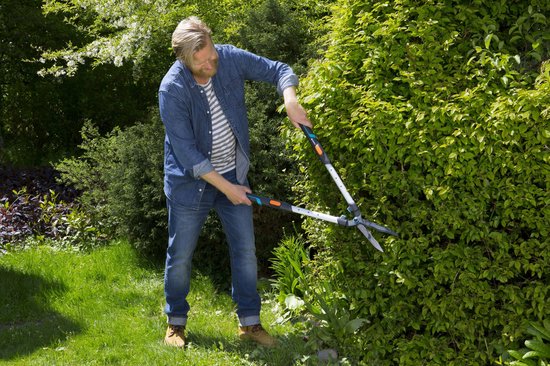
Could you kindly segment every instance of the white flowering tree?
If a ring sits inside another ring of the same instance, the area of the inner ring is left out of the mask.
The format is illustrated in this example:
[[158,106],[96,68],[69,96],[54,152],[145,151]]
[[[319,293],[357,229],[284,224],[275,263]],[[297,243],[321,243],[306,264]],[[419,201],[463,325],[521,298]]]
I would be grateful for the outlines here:
[[[256,8],[266,0],[250,0],[245,2],[237,0],[60,0],[44,0],[43,9],[45,14],[63,14],[65,22],[71,25],[83,36],[80,44],[67,44],[65,48],[44,51],[39,61],[45,65],[40,71],[40,75],[73,76],[81,64],[91,62],[93,66],[109,63],[120,66],[130,61],[135,67],[136,75],[140,76],[144,67],[155,67],[156,63],[149,60],[155,57],[165,60],[170,52],[170,37],[173,30],[180,20],[190,15],[198,15],[213,29],[216,42],[226,42],[233,39],[252,10]],[[313,1],[279,0],[282,6],[302,15],[312,12],[311,8],[324,8],[318,4],[312,7]]]
[[40,75],[73,76],[81,64],[91,62],[93,66],[110,63],[118,67],[130,61],[135,67],[136,75],[140,77],[145,67],[154,67],[158,63],[150,62],[151,58],[157,57],[165,61],[170,53],[170,39],[172,31],[180,20],[191,15],[196,15],[202,18],[214,31],[217,41],[225,41],[237,31],[244,15],[263,0],[253,0],[245,2],[234,0],[112,0],[44,0],[43,10],[45,14],[64,14],[64,20],[82,34],[84,41],[80,44],[68,44],[62,49],[44,51],[39,61],[45,65],[40,71]]
[[157,53],[169,52],[169,38],[172,30],[179,20],[188,15],[197,12],[197,5],[189,2],[170,0],[71,0],[67,1],[51,0],[45,0],[43,8],[45,14],[63,14],[65,22],[71,24],[77,31],[83,35],[81,44],[67,44],[64,48],[56,50],[46,50],[40,59],[44,66],[39,73],[43,75],[50,74],[55,76],[74,75],[80,65],[90,61],[93,66],[109,63],[119,66],[127,62],[132,62],[138,71],[143,67],[144,61],[149,59]]

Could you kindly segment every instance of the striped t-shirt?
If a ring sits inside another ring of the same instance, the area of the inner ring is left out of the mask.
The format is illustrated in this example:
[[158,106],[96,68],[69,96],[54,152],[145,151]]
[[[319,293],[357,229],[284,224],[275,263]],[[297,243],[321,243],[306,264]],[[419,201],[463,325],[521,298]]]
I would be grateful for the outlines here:
[[235,160],[236,154],[235,150],[236,146],[236,140],[232,130],[215,94],[211,78],[206,85],[201,85],[203,88],[210,106],[210,113],[212,121],[212,148],[210,160],[215,170],[220,174],[230,171],[235,168],[236,164]]

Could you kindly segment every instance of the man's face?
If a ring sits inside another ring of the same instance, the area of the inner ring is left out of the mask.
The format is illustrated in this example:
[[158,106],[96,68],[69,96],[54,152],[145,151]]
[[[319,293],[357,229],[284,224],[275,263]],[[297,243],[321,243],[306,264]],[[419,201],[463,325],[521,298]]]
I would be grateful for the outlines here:
[[194,53],[192,61],[189,67],[195,79],[199,83],[204,84],[208,82],[208,80],[216,74],[218,65],[218,55],[212,43],[208,41],[208,44],[202,49]]

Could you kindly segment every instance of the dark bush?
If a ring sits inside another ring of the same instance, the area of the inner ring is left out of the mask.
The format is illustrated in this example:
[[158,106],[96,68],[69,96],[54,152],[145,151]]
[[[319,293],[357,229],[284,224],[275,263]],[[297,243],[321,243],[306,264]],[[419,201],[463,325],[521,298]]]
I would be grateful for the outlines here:
[[28,240],[42,242],[49,239],[59,241],[58,246],[67,246],[81,248],[88,248],[99,243],[104,238],[100,232],[90,224],[89,220],[79,210],[75,202],[78,192],[66,186],[57,184],[56,179],[59,175],[50,167],[38,167],[30,169],[25,169],[2,166],[0,170],[0,191],[2,195],[0,199],[0,250],[23,248]]

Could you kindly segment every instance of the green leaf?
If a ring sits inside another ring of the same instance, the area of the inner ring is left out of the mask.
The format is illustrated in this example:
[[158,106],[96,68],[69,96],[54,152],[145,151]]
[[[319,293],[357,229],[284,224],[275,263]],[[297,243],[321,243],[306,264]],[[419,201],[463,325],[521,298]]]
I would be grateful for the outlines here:
[[529,348],[535,351],[543,357],[545,357],[550,358],[550,345],[548,345],[541,341],[537,340],[527,340],[526,342],[525,340],[525,345]]
[[[550,330],[546,327],[544,327],[539,324],[533,322],[528,326],[527,331],[528,333],[535,336],[535,337],[539,337],[543,339],[548,340],[550,341]],[[548,325],[546,322],[545,326]]]
[[516,350],[508,350],[508,352],[511,356],[517,360],[522,360],[523,358],[524,353],[520,352]]
[[356,332],[361,326],[367,322],[367,320],[362,318],[357,318],[349,321],[345,326],[345,331],[348,333],[352,334]]
[[487,49],[489,49],[491,41],[494,37],[495,38],[497,37],[492,34],[488,34],[485,38],[484,41],[486,50]]
[[538,358],[544,357],[540,352],[536,351],[529,351],[524,354],[523,359]]

